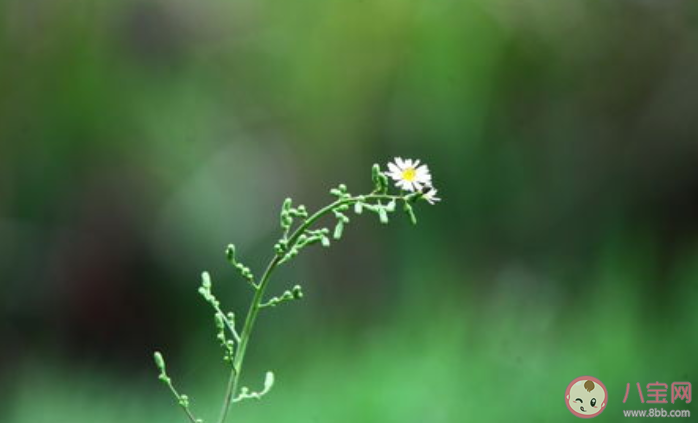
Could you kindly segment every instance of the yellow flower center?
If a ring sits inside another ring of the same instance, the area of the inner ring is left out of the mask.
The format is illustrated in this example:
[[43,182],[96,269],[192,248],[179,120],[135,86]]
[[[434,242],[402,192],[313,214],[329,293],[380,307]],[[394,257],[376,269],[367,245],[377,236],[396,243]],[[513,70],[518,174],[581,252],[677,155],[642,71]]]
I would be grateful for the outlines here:
[[407,181],[409,182],[413,182],[415,180],[416,176],[416,170],[411,167],[404,170],[403,170],[402,174],[402,178]]

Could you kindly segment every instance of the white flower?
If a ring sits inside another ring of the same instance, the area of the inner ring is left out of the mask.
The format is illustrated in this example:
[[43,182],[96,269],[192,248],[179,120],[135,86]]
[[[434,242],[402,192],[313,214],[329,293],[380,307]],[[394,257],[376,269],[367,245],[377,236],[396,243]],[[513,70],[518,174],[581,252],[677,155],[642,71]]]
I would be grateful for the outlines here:
[[431,186],[427,187],[428,191],[422,194],[422,198],[424,198],[429,204],[433,205],[437,202],[441,201],[441,198],[437,197],[436,198],[437,189]]
[[388,163],[389,172],[386,174],[396,181],[397,187],[407,191],[417,191],[431,184],[431,175],[426,164],[419,165],[420,161],[409,159],[404,160],[400,157],[396,157],[393,162]]

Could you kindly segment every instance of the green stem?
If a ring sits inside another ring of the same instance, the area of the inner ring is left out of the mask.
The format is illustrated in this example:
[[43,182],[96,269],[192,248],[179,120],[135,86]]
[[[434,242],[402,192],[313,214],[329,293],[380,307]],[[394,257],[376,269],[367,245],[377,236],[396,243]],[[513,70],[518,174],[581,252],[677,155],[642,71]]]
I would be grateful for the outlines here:
[[180,402],[181,400],[181,396],[172,383],[170,378],[165,373],[164,377],[165,377],[164,381],[169,388],[172,393],[175,397],[180,406],[186,414],[189,419],[192,423],[199,423],[199,421],[193,414],[188,407],[184,405]]
[[[266,288],[270,280],[271,275],[285,255],[277,253],[270,262],[255,289],[255,293],[246,317],[239,343],[228,380],[221,413],[218,423],[224,423],[227,417],[232,402],[239,383],[243,363],[247,347],[255,321],[259,312]],[[359,196],[338,200],[324,207],[309,217],[296,229],[288,240],[287,251],[291,250],[301,235],[318,220],[336,208],[345,205],[351,205],[360,200]],[[401,200],[402,196],[372,193],[361,198],[362,201],[377,200]]]

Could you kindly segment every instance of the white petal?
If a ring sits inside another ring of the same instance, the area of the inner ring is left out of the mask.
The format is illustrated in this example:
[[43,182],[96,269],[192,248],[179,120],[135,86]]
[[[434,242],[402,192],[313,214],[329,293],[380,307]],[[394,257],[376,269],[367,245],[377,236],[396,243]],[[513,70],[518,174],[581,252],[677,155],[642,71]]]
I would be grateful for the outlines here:
[[404,169],[405,167],[405,163],[402,158],[398,157],[396,157],[395,160],[395,162],[400,169]]
[[438,197],[436,197],[436,192],[437,194],[438,190],[432,187],[429,188],[431,188],[428,192],[423,195],[423,197],[428,203],[433,205],[433,204],[442,200]]
[[393,178],[402,178],[402,172],[400,169],[396,169],[393,171],[391,171],[385,174]]
[[429,174],[429,170],[427,165],[425,164],[416,168],[417,175],[418,174]]
[[428,197],[426,199],[429,204],[433,205],[438,202],[442,200],[441,199],[437,197]]
[[408,181],[404,180],[402,182],[403,189],[407,191],[414,191],[414,188],[412,183]]
[[431,176],[429,175],[416,175],[415,180],[426,185],[429,185],[431,182]]
[[399,173],[400,171],[400,169],[394,163],[390,162],[387,165],[390,172],[395,173]]
[[402,179],[402,172],[398,170],[397,171],[388,173],[386,174],[396,181]]
[[416,159],[413,164],[413,167],[416,168],[419,166],[420,160]]

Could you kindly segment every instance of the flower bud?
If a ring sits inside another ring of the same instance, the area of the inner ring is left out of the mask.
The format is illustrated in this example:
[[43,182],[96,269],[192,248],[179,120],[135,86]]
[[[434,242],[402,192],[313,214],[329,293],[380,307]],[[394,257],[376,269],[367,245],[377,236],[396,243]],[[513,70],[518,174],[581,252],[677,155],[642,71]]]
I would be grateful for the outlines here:
[[179,398],[179,402],[180,406],[185,407],[183,408],[188,408],[189,404],[189,399],[187,395],[181,395]]
[[372,167],[372,179],[374,183],[374,184],[378,185],[379,183],[380,176],[381,174],[380,167],[378,164],[374,164]]
[[225,252],[226,256],[229,261],[234,262],[235,258],[235,247],[233,244],[229,244],[226,248]]
[[387,224],[389,221],[387,213],[385,208],[383,207],[379,207],[378,210],[379,218],[381,223],[383,224]]
[[215,323],[217,328],[222,330],[224,328],[224,324],[223,317],[219,314],[218,313],[214,315]]
[[295,285],[292,289],[291,291],[293,298],[298,300],[299,299],[303,298],[303,293],[301,288],[299,285]]
[[415,225],[417,224],[417,220],[412,207],[409,203],[405,202],[404,206],[404,210],[405,212],[408,216],[412,224]]
[[158,369],[160,369],[163,373],[165,370],[165,362],[163,357],[161,353],[157,351],[154,354],[154,360]]
[[264,391],[267,392],[271,389],[273,385],[275,380],[273,372],[269,371],[268,371],[265,376],[264,387]]
[[321,238],[321,243],[323,247],[329,247],[330,245],[330,239],[326,236],[324,234]]
[[343,233],[344,226],[344,222],[343,220],[339,220],[336,225],[334,230],[334,234],[333,235],[334,239],[339,240],[341,237]]
[[205,271],[203,271],[201,276],[202,278],[202,285],[205,289],[210,290],[211,286],[211,282],[209,273]]

